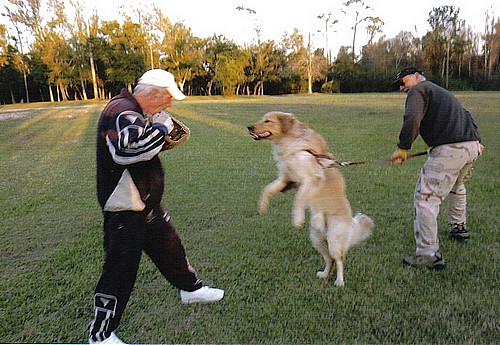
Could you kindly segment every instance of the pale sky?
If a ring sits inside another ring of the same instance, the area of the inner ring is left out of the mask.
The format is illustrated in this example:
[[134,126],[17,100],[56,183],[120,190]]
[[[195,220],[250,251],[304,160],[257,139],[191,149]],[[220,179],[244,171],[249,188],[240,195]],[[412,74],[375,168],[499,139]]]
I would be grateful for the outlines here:
[[[204,38],[215,34],[224,36],[242,46],[257,41],[256,26],[260,29],[261,40],[265,41],[269,40],[280,41],[284,32],[291,33],[296,27],[306,40],[310,32],[313,48],[326,48],[325,19],[318,19],[318,15],[331,13],[330,25],[335,18],[340,22],[328,28],[328,47],[335,57],[341,45],[350,46],[352,42],[352,28],[355,16],[353,12],[346,14],[342,13],[343,5],[347,0],[311,0],[307,1],[279,0],[188,0],[182,1],[160,0],[80,0],[91,14],[95,9],[102,20],[119,19],[119,12],[125,12],[135,19],[137,18],[137,10],[151,9],[155,3],[172,22],[182,22],[191,29],[195,36]],[[430,29],[427,20],[432,8],[447,5],[452,5],[460,9],[459,18],[465,19],[475,32],[484,32],[485,18],[485,11],[489,10],[490,15],[500,16],[500,0],[364,0],[365,4],[372,8],[361,13],[365,16],[379,17],[385,23],[382,28],[387,38],[395,37],[401,30],[410,31],[415,37],[421,37]],[[362,46],[367,43],[366,27],[360,23],[356,42]],[[247,10],[237,11],[238,6],[255,10],[254,15]]]
[[[103,20],[116,19],[119,12],[126,12],[133,18],[138,18],[134,10],[151,8],[155,3],[172,22],[183,22],[198,37],[208,37],[214,34],[223,35],[241,46],[257,41],[256,26],[260,29],[261,41],[269,40],[280,41],[284,32],[291,33],[296,27],[306,40],[310,32],[313,48],[325,48],[325,19],[317,19],[318,15],[331,13],[330,25],[335,18],[340,22],[328,29],[328,46],[335,57],[341,44],[350,46],[352,41],[352,28],[355,17],[353,13],[344,14],[340,10],[345,8],[342,4],[348,0],[312,0],[300,2],[288,0],[189,0],[183,1],[155,0],[80,0],[90,10],[95,9]],[[489,0],[364,0],[365,4],[372,7],[361,14],[377,17],[384,21],[383,31],[387,38],[395,37],[401,30],[410,31],[415,37],[421,37],[430,29],[427,20],[432,8],[447,5],[452,5],[460,9],[459,18],[465,19],[475,32],[484,32],[485,14],[486,9],[497,18],[500,14],[500,1]],[[356,42],[362,46],[367,43],[366,28],[360,23]],[[254,15],[248,11],[237,11],[238,6],[255,10]]]

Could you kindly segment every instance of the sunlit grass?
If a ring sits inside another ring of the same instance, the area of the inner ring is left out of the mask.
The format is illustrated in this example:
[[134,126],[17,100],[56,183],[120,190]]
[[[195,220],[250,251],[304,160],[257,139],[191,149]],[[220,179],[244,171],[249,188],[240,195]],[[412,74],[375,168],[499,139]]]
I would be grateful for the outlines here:
[[[412,230],[412,192],[424,157],[416,158],[401,167],[379,162],[394,150],[403,113],[404,95],[396,93],[353,95],[219,98],[215,100],[195,97],[174,105],[173,112],[192,129],[192,138],[177,149],[162,153],[167,185],[164,199],[193,264],[206,283],[227,290],[223,302],[209,305],[181,305],[177,291],[167,284],[145,255],[134,292],[118,333],[125,341],[139,343],[226,343],[278,344],[391,343],[395,344],[462,343],[493,344],[498,342],[498,208],[500,175],[498,134],[500,127],[500,93],[458,93],[458,97],[473,114],[480,128],[487,151],[475,164],[474,178],[468,183],[469,217],[472,238],[466,245],[447,240],[445,217],[440,217],[441,245],[448,267],[440,273],[402,266],[402,258],[414,250]],[[0,171],[0,244],[1,254],[0,341],[7,343],[75,343],[87,341],[87,326],[92,317],[92,294],[101,270],[102,250],[101,217],[95,196],[95,127],[103,102],[80,107],[76,104],[62,108],[30,105],[28,117],[1,121],[0,142],[3,167]],[[347,261],[345,289],[336,288],[331,280],[316,279],[315,272],[323,267],[321,259],[309,243],[307,229],[293,229],[290,217],[293,192],[273,198],[268,215],[260,216],[256,209],[261,188],[277,176],[269,142],[254,142],[246,133],[245,127],[271,109],[292,112],[324,136],[337,160],[369,161],[364,165],[342,168],[348,187],[348,196],[354,210],[366,213],[374,218],[377,230],[370,239],[350,252]],[[425,149],[420,139],[415,145],[414,151]]]

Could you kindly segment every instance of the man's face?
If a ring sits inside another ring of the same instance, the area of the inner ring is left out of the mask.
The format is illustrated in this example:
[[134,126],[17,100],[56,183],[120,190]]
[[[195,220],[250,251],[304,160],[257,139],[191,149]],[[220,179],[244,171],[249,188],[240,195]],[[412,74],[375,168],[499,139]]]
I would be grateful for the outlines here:
[[411,88],[412,87],[420,82],[420,78],[419,77],[420,75],[417,71],[416,73],[408,75],[402,78],[399,87],[400,91],[407,93]]
[[172,97],[166,88],[164,89],[158,89],[157,91],[153,92],[147,96],[147,101],[143,104],[143,108],[144,112],[150,114],[154,114],[163,110],[171,107],[172,103]]

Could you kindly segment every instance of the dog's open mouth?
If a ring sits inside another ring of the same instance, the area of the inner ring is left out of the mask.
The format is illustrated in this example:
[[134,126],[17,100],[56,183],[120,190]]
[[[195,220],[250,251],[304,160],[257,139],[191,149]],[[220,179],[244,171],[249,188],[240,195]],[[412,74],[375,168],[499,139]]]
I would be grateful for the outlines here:
[[249,131],[250,137],[251,135],[254,140],[259,140],[264,139],[272,135],[272,133],[268,131],[262,133],[258,133],[253,131]]

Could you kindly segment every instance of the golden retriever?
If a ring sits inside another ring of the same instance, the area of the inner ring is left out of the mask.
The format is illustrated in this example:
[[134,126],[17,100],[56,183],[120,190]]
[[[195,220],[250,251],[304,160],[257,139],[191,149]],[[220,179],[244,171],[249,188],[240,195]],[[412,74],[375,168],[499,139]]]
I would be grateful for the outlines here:
[[305,219],[305,211],[308,206],[311,212],[310,227],[310,238],[314,247],[323,256],[325,263],[325,270],[317,272],[317,276],[323,278],[329,277],[333,269],[333,260],[335,261],[337,273],[335,286],[344,286],[343,270],[345,257],[350,247],[361,242],[371,234],[374,226],[373,222],[367,215],[359,214],[353,217],[351,208],[345,194],[345,183],[342,175],[334,163],[333,156],[328,151],[327,145],[323,137],[298,120],[293,114],[274,111],[264,115],[261,121],[247,126],[249,134],[256,140],[268,140],[273,143],[274,155],[279,171],[279,175],[277,179],[266,186],[262,192],[259,205],[259,211],[262,215],[267,212],[270,200],[275,195],[294,186],[298,188],[294,201],[292,216],[292,224],[296,227],[303,226]]

